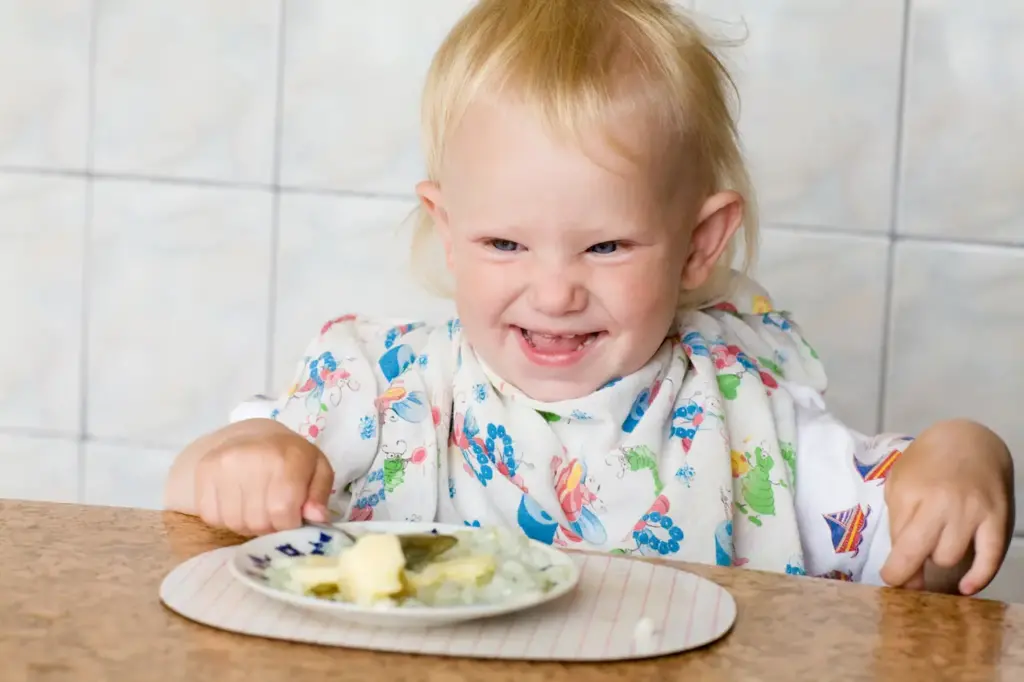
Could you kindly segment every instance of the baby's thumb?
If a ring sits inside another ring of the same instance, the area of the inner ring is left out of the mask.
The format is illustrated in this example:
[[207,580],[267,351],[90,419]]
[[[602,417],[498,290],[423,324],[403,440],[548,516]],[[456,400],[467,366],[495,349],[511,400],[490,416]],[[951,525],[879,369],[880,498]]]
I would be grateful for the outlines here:
[[325,457],[319,457],[310,484],[307,495],[307,500],[303,507],[303,516],[310,521],[323,523],[328,521],[328,503],[334,484],[334,473]]

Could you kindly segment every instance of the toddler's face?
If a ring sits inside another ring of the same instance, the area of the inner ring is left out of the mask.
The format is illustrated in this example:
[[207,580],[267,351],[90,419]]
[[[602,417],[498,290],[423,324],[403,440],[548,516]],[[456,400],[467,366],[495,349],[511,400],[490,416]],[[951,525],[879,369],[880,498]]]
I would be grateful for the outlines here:
[[587,154],[576,145],[554,141],[534,113],[512,102],[474,103],[452,137],[439,183],[422,183],[419,190],[444,242],[448,265],[455,279],[457,309],[466,336],[478,354],[500,377],[535,399],[550,402],[578,397],[591,393],[612,379],[636,371],[648,361],[663,342],[675,316],[690,251],[690,231],[700,217],[691,197],[667,181],[669,165],[656,148],[644,149],[640,157],[628,161],[597,134],[588,141]]

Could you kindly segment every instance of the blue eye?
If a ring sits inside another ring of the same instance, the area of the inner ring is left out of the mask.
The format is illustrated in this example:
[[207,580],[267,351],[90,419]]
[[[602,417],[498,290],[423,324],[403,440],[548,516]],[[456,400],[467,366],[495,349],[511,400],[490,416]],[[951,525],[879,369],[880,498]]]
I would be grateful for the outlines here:
[[512,253],[517,251],[520,247],[518,243],[510,240],[502,239],[491,239],[490,244],[495,250]]
[[620,245],[618,241],[610,241],[606,242],[602,242],[594,245],[589,248],[588,251],[600,255],[608,255],[617,251]]

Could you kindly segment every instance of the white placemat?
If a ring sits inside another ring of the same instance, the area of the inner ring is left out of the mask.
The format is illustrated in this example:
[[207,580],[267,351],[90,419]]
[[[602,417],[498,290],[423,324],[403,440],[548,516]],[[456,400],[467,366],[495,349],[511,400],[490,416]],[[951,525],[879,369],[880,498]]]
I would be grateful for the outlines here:
[[575,592],[554,603],[505,617],[428,630],[400,630],[349,625],[328,615],[290,606],[256,593],[231,577],[227,565],[234,548],[221,548],[190,559],[173,570],[162,583],[159,596],[167,607],[188,619],[219,629],[247,635],[321,645],[394,652],[479,658],[551,661],[606,661],[654,657],[681,652],[708,644],[727,634],[736,618],[736,604],[731,595],[717,584],[681,570],[620,557],[588,555],[574,555],[583,575]]

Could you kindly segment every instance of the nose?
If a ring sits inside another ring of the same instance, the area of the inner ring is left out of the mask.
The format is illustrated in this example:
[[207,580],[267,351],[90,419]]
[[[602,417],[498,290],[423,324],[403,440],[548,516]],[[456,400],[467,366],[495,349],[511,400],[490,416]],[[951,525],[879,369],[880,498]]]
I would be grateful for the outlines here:
[[530,301],[533,308],[539,313],[552,317],[558,317],[581,312],[586,308],[588,295],[584,284],[573,267],[557,264],[548,264],[535,268],[531,274],[530,291]]

